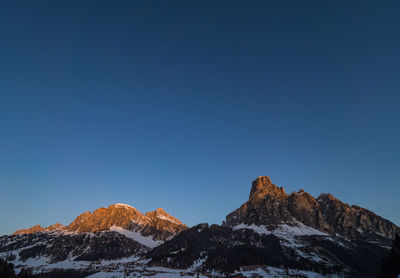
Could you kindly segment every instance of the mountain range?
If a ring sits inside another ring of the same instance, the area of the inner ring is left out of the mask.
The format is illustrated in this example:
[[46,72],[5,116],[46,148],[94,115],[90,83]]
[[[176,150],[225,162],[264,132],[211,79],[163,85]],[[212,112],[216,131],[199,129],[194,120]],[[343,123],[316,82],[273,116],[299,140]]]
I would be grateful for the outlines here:
[[142,276],[175,277],[201,275],[208,277],[232,276],[265,277],[378,277],[382,270],[382,262],[389,254],[396,235],[400,232],[399,227],[389,221],[364,208],[348,205],[326,192],[316,198],[303,190],[287,194],[284,189],[273,184],[268,176],[260,176],[252,184],[248,201],[226,216],[226,220],[220,225],[200,224],[190,228],[160,208],[144,214],[131,206],[123,204],[116,204],[83,213],[67,226],[58,223],[45,228],[38,225],[28,229],[17,230],[13,235],[0,237],[0,258],[15,265],[16,270],[29,269],[36,273],[49,273],[53,271],[70,269],[85,270],[96,275],[112,273],[115,277],[133,277]]

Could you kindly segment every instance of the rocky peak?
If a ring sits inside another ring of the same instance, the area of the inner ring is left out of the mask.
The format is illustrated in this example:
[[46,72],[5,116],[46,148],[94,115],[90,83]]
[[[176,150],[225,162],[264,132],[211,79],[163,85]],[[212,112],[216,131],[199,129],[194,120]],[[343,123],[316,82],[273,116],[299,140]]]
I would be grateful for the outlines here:
[[252,187],[250,193],[249,199],[261,199],[268,195],[275,198],[287,198],[287,194],[281,186],[280,188],[273,184],[268,176],[259,176],[254,182],[253,180]]
[[318,198],[319,201],[328,200],[336,200],[336,198],[329,193],[321,193]]
[[13,235],[29,234],[41,232],[45,229],[40,225],[36,225],[32,227],[31,228],[18,230],[13,233]]
[[65,226],[59,223],[55,223],[57,224],[51,225],[45,228],[40,225],[36,225],[30,228],[26,229],[22,229],[17,231],[13,233],[13,235],[30,234],[42,232],[50,232],[57,231],[65,229]]
[[227,215],[224,225],[231,226],[242,224],[251,225],[251,224],[268,226],[280,224],[296,225],[295,222],[300,222],[315,229],[327,233],[353,237],[364,236],[369,235],[376,236],[376,234],[391,238],[400,230],[396,225],[366,209],[356,206],[351,206],[334,197],[328,193],[321,194],[317,199],[302,189],[287,195],[283,189],[278,187],[272,183],[269,177],[261,176],[256,179],[252,184],[249,200],[238,209]]
[[157,222],[158,221],[167,221],[172,223],[176,225],[184,225],[183,223],[171,215],[167,213],[161,208],[158,208],[154,211],[150,212],[146,212],[145,216],[152,220],[153,221]]
[[46,228],[45,231],[57,231],[65,229],[65,226],[60,223],[56,223],[56,224],[51,225]]
[[106,230],[113,226],[116,226],[128,229],[135,225],[145,225],[149,222],[147,218],[140,212],[135,208],[131,206],[123,204],[117,203],[105,208],[105,207],[97,209],[92,213],[86,212],[78,216],[66,229],[77,232],[93,232]]

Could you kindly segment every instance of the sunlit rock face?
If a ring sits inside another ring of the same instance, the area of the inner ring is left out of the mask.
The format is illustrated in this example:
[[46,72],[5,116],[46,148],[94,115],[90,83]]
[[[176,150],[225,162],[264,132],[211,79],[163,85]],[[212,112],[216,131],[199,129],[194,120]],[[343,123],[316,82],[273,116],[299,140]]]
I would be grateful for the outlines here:
[[145,225],[149,223],[148,219],[140,212],[133,207],[126,205],[115,204],[105,208],[100,208],[96,210],[92,213],[90,212],[86,212],[80,215],[68,226],[67,225],[67,230],[78,232],[90,232],[103,231],[113,226],[121,227],[126,229],[130,229],[138,225]]
[[357,206],[351,206],[342,202],[334,197],[330,194],[321,194],[317,199],[302,190],[287,195],[282,187],[278,187],[272,183],[269,177],[261,176],[256,179],[252,184],[249,200],[238,209],[231,213],[226,218],[225,225],[232,227],[241,224],[248,224],[263,225],[272,227],[279,224],[284,223],[291,225],[295,225],[299,222],[316,229],[333,235],[337,234],[350,237],[364,236],[371,234],[378,234],[385,237],[394,238],[399,229],[396,225],[368,210]]
[[245,224],[268,225],[275,225],[281,223],[282,221],[287,222],[292,221],[292,217],[287,209],[288,198],[283,188],[279,188],[271,182],[270,177],[260,176],[252,184],[249,200],[238,209],[230,214],[226,217],[226,223],[228,226],[232,226],[243,223]]
[[30,234],[41,232],[45,232],[60,231],[65,229],[65,226],[59,223],[55,223],[57,224],[51,225],[45,228],[39,225],[37,225],[27,229],[22,229],[14,232],[13,235]]
[[31,228],[18,230],[13,233],[13,235],[30,234],[40,232],[41,232],[45,229],[43,227],[39,225],[36,225],[32,227]]
[[164,240],[174,235],[187,228],[183,223],[160,208],[152,212],[147,212],[145,215],[133,207],[123,204],[115,204],[105,208],[96,209],[93,213],[86,212],[76,218],[66,229],[72,231],[80,233],[85,232],[90,232],[103,231],[115,226],[131,231],[140,231],[145,236],[153,236],[154,239],[159,240]]
[[145,216],[150,220],[149,231],[144,233],[154,234],[156,239],[167,239],[179,233],[188,228],[183,223],[176,218],[165,212],[162,208],[159,208],[154,211],[145,213]]
[[96,210],[92,213],[88,211],[79,215],[68,227],[58,223],[45,228],[38,225],[28,229],[17,230],[13,235],[52,232],[58,231],[63,232],[82,233],[106,231],[117,227],[130,231],[139,232],[144,236],[150,236],[155,240],[165,240],[188,228],[181,221],[167,213],[163,209],[159,208],[154,211],[143,214],[135,208],[131,206],[123,204],[113,204],[108,207],[100,208]]

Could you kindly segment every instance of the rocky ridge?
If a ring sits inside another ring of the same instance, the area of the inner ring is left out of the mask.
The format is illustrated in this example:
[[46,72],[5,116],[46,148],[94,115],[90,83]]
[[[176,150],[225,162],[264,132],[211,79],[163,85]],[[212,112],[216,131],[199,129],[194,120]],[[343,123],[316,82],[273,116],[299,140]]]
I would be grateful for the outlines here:
[[77,217],[72,223],[67,226],[58,223],[45,228],[38,225],[28,229],[17,230],[13,235],[29,234],[42,232],[49,232],[58,231],[62,232],[83,233],[107,231],[116,227],[135,232],[139,232],[144,236],[150,236],[157,240],[165,240],[187,228],[183,223],[160,208],[154,211],[143,214],[134,207],[124,204],[117,203],[109,206],[97,209],[92,213],[89,211],[83,213]]
[[59,223],[56,223],[45,228],[39,225],[36,225],[30,228],[26,229],[22,229],[14,232],[13,235],[30,234],[41,232],[47,232],[60,231],[65,229],[66,227],[63,225]]
[[390,238],[394,238],[399,229],[396,225],[368,210],[355,205],[351,206],[344,203],[330,194],[325,193],[316,198],[302,190],[287,194],[282,187],[278,187],[272,183],[269,177],[263,176],[259,176],[252,184],[249,200],[236,210],[229,214],[226,218],[224,225],[232,227],[242,224],[249,225],[253,224],[271,229],[280,224],[297,225],[296,223],[300,222],[310,227],[331,235],[339,235],[353,237],[378,234]]

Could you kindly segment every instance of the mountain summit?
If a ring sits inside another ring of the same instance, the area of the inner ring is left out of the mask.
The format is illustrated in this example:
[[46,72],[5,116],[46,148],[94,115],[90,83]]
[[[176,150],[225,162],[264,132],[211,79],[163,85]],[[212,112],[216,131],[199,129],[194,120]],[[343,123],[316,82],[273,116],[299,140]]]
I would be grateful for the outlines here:
[[265,197],[266,195],[271,196],[275,198],[284,198],[287,196],[286,193],[282,187],[278,188],[277,186],[273,184],[268,176],[260,176],[254,181],[253,181],[250,193],[249,199],[260,199]]

